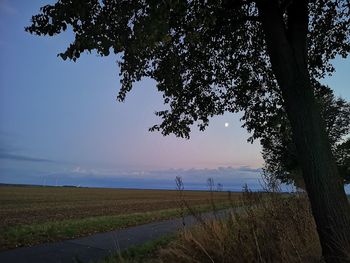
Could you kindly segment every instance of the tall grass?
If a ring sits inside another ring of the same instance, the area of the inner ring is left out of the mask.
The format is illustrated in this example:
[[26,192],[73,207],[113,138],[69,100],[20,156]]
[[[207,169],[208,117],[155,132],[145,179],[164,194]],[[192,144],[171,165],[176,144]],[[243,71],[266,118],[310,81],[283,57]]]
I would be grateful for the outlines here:
[[321,251],[317,233],[306,195],[302,193],[298,193],[287,196],[275,191],[267,193],[253,193],[245,189],[240,209],[234,210],[225,218],[208,221],[201,220],[199,225],[191,229],[185,229],[178,234],[178,238],[166,248],[161,250],[158,257],[160,262],[175,262],[179,263],[196,262],[285,262],[320,262],[321,256]]
[[[183,210],[189,210],[198,220],[199,224],[191,228],[184,227],[170,243],[164,245],[157,251],[152,250],[151,257],[143,257],[141,262],[129,257],[114,257],[115,262],[125,263],[129,262],[184,263],[209,263],[218,262],[222,263],[241,262],[257,262],[262,263],[273,262],[298,263],[321,262],[321,248],[306,193],[282,194],[278,182],[268,179],[265,186],[266,191],[262,193],[252,193],[246,186],[240,203],[237,207],[237,202],[232,202],[232,208],[225,217],[216,216],[210,220],[203,218],[201,214],[187,204],[185,199],[181,199],[181,206]],[[180,198],[182,198],[181,192],[184,188],[181,179],[177,177],[176,181]],[[212,209],[215,211],[215,204]]]

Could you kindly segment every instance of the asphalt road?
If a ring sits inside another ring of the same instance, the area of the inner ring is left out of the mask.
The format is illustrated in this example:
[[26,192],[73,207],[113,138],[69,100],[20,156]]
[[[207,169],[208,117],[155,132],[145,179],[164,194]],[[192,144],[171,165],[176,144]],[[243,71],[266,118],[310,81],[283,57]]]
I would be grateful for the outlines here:
[[[2,252],[0,252],[0,263],[62,263],[79,262],[90,262],[98,260],[117,252],[126,249],[131,246],[140,245],[144,243],[161,237],[167,234],[174,233],[183,227],[183,218],[175,219],[151,223],[105,233],[101,233],[77,239],[39,245],[14,249]],[[192,216],[185,216],[184,221],[186,227],[192,226],[199,221]],[[209,219],[214,217],[213,213],[205,213],[202,218]],[[226,215],[228,210],[218,212],[217,216],[222,217]]]

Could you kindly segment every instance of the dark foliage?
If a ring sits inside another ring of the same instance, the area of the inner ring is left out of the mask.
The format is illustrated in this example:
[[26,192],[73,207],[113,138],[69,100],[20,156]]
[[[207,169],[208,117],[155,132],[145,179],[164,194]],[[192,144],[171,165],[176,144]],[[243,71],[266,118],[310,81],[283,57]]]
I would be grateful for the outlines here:
[[[291,184],[304,188],[304,184],[298,158],[296,147],[293,141],[291,129],[286,113],[278,119],[281,120],[274,127],[274,132],[270,132],[263,135],[261,141],[263,149],[263,155],[265,162],[265,171],[273,175],[284,183]],[[340,174],[346,184],[350,183],[350,176],[349,149],[350,143],[343,138],[350,133],[350,104],[341,98],[336,98],[329,87],[321,85],[315,85],[315,96],[320,106],[321,113],[326,123],[327,133],[332,146],[333,155],[335,156]]]
[[[76,61],[82,53],[95,51],[102,56],[121,53],[119,64],[121,68],[121,89],[117,98],[122,101],[131,89],[133,82],[138,81],[143,77],[150,77],[156,80],[158,90],[163,93],[164,101],[168,106],[165,110],[155,113],[163,119],[161,124],[153,126],[150,130],[161,130],[164,135],[172,133],[181,137],[189,137],[191,126],[196,122],[202,131],[208,125],[210,117],[227,112],[243,111],[244,126],[253,133],[251,140],[258,138],[272,129],[283,113],[281,97],[266,49],[265,41],[260,19],[255,1],[243,0],[188,1],[182,0],[153,1],[125,0],[61,0],[53,5],[47,5],[41,8],[41,13],[32,17],[32,25],[26,28],[28,32],[40,35],[57,35],[71,26],[75,39],[65,52],[58,54],[64,59],[68,58]],[[308,37],[309,71],[313,80],[335,71],[330,62],[337,54],[346,57],[350,50],[349,29],[349,5],[347,1],[335,0],[331,1],[317,0],[309,4],[310,16]],[[278,1],[287,26],[289,0]]]

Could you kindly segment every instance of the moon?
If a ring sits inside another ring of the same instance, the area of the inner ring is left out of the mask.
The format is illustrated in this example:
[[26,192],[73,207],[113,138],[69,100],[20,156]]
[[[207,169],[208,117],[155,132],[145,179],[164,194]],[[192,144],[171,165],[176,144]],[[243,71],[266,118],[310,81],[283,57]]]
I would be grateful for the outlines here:
[[224,126],[227,127],[229,126],[229,123],[227,122],[225,122]]

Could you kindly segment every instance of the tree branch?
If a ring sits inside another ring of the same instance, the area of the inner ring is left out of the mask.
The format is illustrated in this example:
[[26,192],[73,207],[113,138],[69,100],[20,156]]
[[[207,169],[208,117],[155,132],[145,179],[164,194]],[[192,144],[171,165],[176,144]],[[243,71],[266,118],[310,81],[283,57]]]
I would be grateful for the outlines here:
[[308,0],[300,0],[298,1],[292,1],[287,9],[287,14],[288,18],[287,23],[287,37],[293,50],[295,58],[300,68],[303,72],[307,67],[307,44],[308,22]]
[[286,0],[282,2],[281,5],[281,9],[283,12],[292,4],[293,0]]
[[241,6],[246,4],[250,4],[256,1],[254,0],[225,0],[227,1],[223,1],[222,6],[227,9],[233,9],[241,7]]
[[260,17],[256,16],[246,16],[241,20],[248,21],[257,22],[261,22],[261,21]]

